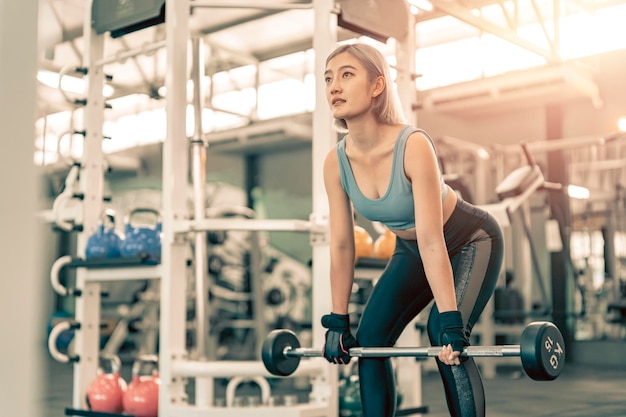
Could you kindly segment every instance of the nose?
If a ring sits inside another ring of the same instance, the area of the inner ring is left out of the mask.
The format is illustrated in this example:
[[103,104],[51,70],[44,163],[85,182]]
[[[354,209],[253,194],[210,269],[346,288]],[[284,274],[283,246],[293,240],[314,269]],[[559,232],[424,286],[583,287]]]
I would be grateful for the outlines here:
[[333,79],[328,86],[329,90],[330,93],[333,94],[338,93],[340,90],[340,86],[338,80],[334,79]]

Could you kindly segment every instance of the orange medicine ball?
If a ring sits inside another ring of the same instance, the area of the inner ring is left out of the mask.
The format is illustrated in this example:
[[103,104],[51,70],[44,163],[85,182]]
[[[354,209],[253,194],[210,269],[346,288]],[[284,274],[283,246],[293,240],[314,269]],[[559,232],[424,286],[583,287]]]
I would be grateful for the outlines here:
[[384,234],[380,235],[376,240],[374,244],[374,257],[380,259],[389,259],[393,253],[394,249],[395,249],[396,235],[388,229],[386,229]]
[[374,248],[374,243],[373,239],[369,233],[362,226],[355,225],[354,229],[355,247],[355,263],[358,258],[365,258],[373,256]]

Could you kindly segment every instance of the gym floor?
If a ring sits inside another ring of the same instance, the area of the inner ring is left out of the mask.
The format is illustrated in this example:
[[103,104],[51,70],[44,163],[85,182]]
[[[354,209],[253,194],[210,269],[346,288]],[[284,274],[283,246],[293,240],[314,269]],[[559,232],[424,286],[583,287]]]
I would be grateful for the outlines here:
[[[497,378],[484,380],[487,402],[487,417],[511,417],[515,416],[536,417],[622,417],[626,416],[626,370],[622,368],[575,365],[567,363],[560,377],[550,382],[538,382],[530,379],[519,369],[499,369]],[[65,417],[65,408],[71,407],[72,389],[72,369],[71,365],[57,363],[44,351],[44,359],[45,385],[43,395],[43,417]],[[441,383],[437,372],[425,371],[423,375],[423,399],[430,412],[423,417],[448,417]],[[250,415],[254,416],[252,409]]]

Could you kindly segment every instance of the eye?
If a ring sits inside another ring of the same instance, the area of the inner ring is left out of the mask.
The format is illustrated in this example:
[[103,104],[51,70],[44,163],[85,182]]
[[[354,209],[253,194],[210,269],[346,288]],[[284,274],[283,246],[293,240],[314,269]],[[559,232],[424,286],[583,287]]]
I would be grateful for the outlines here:
[[353,73],[347,71],[343,73],[342,76],[342,77],[347,78],[353,75]]
[[332,82],[332,79],[329,77],[325,77],[324,80],[325,83],[328,84]]

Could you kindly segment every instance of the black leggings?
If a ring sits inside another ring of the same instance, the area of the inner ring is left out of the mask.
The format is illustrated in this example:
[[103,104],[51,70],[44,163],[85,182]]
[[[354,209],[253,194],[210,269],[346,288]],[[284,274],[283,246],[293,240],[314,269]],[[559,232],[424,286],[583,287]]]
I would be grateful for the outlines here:
[[[495,288],[501,267],[503,254],[503,241],[500,228],[495,219],[488,213],[459,199],[456,208],[444,226],[444,234],[454,275],[457,304],[469,333],[473,328]],[[359,344],[364,347],[393,346],[405,328],[433,299],[416,242],[397,238],[395,250],[373,291],[363,312],[356,335]],[[441,363],[436,359],[443,382],[449,411],[452,417],[481,417],[485,415],[485,402],[482,381],[475,361],[469,358],[459,366],[449,366]],[[392,417],[395,412],[396,398],[395,381],[390,358],[360,358],[358,363],[361,395],[364,417]],[[427,329],[431,344],[438,345],[439,313],[435,304],[429,315]]]

